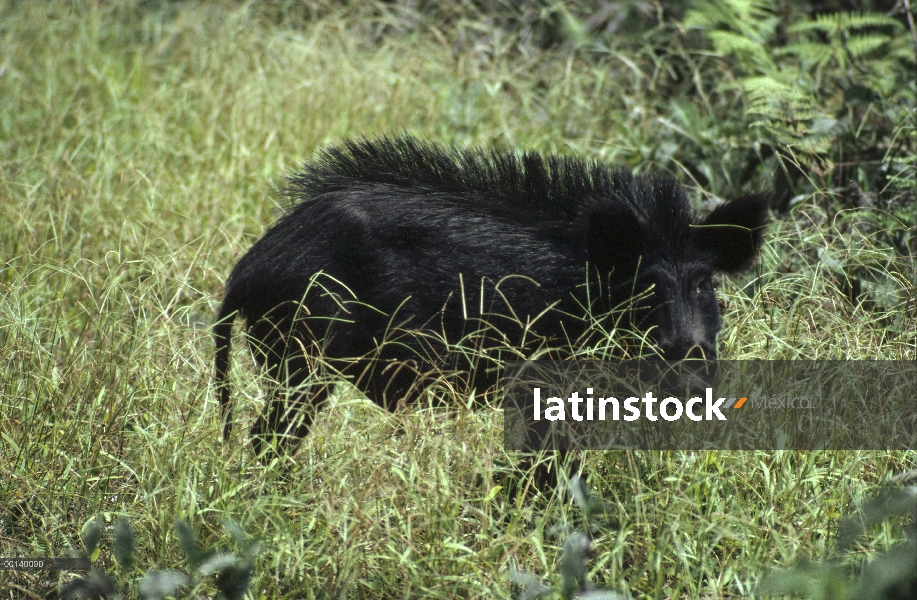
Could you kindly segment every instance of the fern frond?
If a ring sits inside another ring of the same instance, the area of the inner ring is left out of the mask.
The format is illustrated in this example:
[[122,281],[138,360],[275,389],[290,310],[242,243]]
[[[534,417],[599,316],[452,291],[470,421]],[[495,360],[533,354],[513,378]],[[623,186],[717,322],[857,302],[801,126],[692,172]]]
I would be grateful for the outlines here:
[[[874,12],[842,12],[837,14],[841,23],[841,27],[845,29],[860,29],[874,27],[878,28],[883,27],[889,27],[893,29],[903,29],[903,25],[895,19],[882,13]],[[828,15],[819,15],[819,17],[825,17]]]
[[848,39],[846,44],[847,49],[854,58],[859,58],[877,49],[890,42],[893,39],[889,36],[875,34],[867,36],[853,36]]
[[917,64],[917,58],[912,47],[908,45],[900,45],[893,50],[890,54],[890,56],[897,60],[909,63],[911,65]]
[[745,113],[753,119],[750,125],[768,132],[769,136],[787,144],[796,144],[814,153],[826,152],[834,137],[831,126],[837,123],[824,108],[816,103],[810,92],[771,77],[751,77],[743,79],[738,82],[745,95]]
[[741,59],[751,60],[759,66],[772,66],[773,64],[763,45],[756,42],[743,35],[721,30],[717,30],[708,32],[708,37],[713,44],[716,52],[725,55],[733,55]]
[[784,56],[793,56],[804,62],[812,63],[818,66],[823,66],[829,62],[834,58],[836,52],[835,48],[829,45],[818,42],[807,41],[803,41],[789,44],[782,48],[776,50],[776,54]]
[[747,77],[740,80],[739,84],[746,94],[775,94],[780,95],[792,92],[790,87],[784,83],[770,76],[757,76],[755,77]]
[[712,29],[737,32],[757,42],[762,43],[775,32],[778,21],[773,9],[772,2],[765,0],[707,0],[696,3],[695,8],[687,12],[684,21],[685,26],[689,28]]
[[827,34],[831,34],[841,31],[870,28],[889,28],[898,29],[903,27],[897,20],[881,13],[871,12],[837,12],[817,15],[815,19],[796,23],[787,28],[787,33],[802,33],[810,31],[819,31]]

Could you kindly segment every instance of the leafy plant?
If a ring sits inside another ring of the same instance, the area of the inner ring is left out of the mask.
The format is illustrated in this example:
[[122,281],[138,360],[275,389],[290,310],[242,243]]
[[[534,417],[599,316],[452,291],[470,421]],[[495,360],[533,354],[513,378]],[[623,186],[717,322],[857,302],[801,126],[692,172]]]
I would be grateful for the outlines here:
[[[175,531],[187,562],[188,574],[175,570],[152,569],[137,580],[133,586],[126,584],[128,589],[135,588],[137,596],[143,600],[161,600],[167,597],[177,597],[182,588],[187,591],[186,597],[193,597],[203,581],[211,576],[219,598],[227,600],[240,600],[249,589],[253,572],[253,560],[260,550],[260,542],[249,539],[238,525],[228,519],[224,521],[224,526],[240,549],[240,554],[201,548],[193,530],[185,521],[178,519],[175,523]],[[110,572],[94,569],[87,576],[76,579],[65,586],[60,593],[61,599],[116,599],[121,597],[121,588],[116,577]],[[111,536],[113,554],[120,568],[123,580],[128,580],[136,564],[136,536],[128,520],[122,517],[114,525]],[[83,548],[74,552],[76,557],[96,560],[100,554],[100,544],[104,530],[101,519],[97,517],[87,525],[82,536]]]
[[[797,177],[807,171],[830,186],[839,161],[849,162],[863,155],[861,135],[875,133],[891,148],[894,128],[915,104],[913,73],[916,53],[906,26],[896,19],[878,12],[830,12],[809,16],[785,3],[769,0],[696,0],[682,23],[689,30],[701,30],[717,54],[735,60],[736,78],[726,78],[720,85],[721,91],[738,91],[742,97],[745,115],[759,142],[777,150],[784,171],[796,166]],[[909,154],[896,152],[885,158],[897,161]],[[874,188],[882,183],[875,177],[867,183]]]
[[906,530],[908,539],[899,545],[876,557],[863,567],[858,576],[848,579],[844,574],[844,568],[837,564],[815,564],[807,562],[787,571],[776,572],[768,576],[762,584],[761,591],[772,594],[799,594],[823,600],[845,600],[857,598],[884,600],[903,600],[917,597],[917,487],[908,489],[894,488],[886,490],[865,505],[859,514],[849,517],[840,524],[838,535],[839,551],[849,551],[854,547],[858,538],[883,521],[898,517],[910,517],[910,522]]
[[[559,580],[554,587],[545,586],[536,575],[511,568],[509,575],[510,581],[523,589],[517,597],[521,600],[529,600],[546,597],[557,597],[567,600],[624,600],[631,597],[626,593],[611,589],[592,587],[588,579],[588,566],[592,553],[591,534],[599,528],[592,521],[595,516],[606,511],[605,505],[599,500],[592,498],[582,477],[576,476],[570,481],[570,492],[574,500],[582,511],[587,531],[575,530],[565,539],[559,571]],[[555,534],[567,530],[567,526],[558,526],[553,529]]]

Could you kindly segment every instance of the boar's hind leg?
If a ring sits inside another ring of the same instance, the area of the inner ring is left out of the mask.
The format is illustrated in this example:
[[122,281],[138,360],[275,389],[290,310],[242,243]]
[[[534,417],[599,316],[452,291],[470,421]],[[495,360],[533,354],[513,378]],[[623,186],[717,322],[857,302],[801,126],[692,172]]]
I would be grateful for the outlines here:
[[305,340],[311,339],[308,331],[301,322],[296,329],[288,325],[291,319],[281,318],[279,324],[260,319],[250,331],[250,339],[257,362],[261,364],[273,381],[264,413],[251,428],[252,442],[256,456],[265,464],[278,455],[291,455],[301,440],[307,436],[317,413],[326,400],[329,393],[328,378],[322,376],[326,369],[323,361],[304,354],[309,348]]
[[389,356],[385,358],[361,359],[355,362],[353,370],[356,376],[354,383],[368,398],[378,406],[391,412],[397,411],[398,407],[415,403],[421,395],[425,381],[419,370],[418,361],[401,357],[395,358]]
[[330,387],[323,382],[310,385],[297,382],[287,388],[283,385],[275,385],[263,416],[258,419],[251,430],[252,442],[255,454],[262,463],[268,463],[275,457],[288,456],[292,454],[302,439],[308,435],[315,416],[327,399]]

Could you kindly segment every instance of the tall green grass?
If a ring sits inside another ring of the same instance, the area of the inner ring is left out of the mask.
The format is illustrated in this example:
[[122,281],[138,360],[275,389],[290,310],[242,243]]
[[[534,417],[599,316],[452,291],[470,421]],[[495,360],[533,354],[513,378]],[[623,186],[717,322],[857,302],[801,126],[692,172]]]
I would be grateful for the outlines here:
[[[519,49],[509,34],[486,30],[465,44],[425,27],[374,38],[348,12],[331,10],[294,27],[259,17],[247,3],[0,2],[0,461],[0,556],[62,556],[94,515],[128,516],[137,531],[139,566],[180,566],[173,521],[182,517],[199,530],[206,545],[221,540],[223,516],[264,537],[257,563],[254,598],[509,597],[508,565],[539,573],[555,573],[563,535],[551,534],[555,523],[576,523],[577,511],[561,498],[509,498],[498,489],[515,459],[502,451],[500,412],[460,410],[448,419],[432,408],[387,415],[342,385],[300,452],[286,466],[292,476],[256,463],[242,432],[225,445],[219,442],[219,412],[210,387],[212,344],[209,329],[227,272],[277,213],[282,175],[324,145],[351,136],[404,131],[446,143],[477,144],[573,153],[631,167],[687,175],[672,158],[679,142],[661,111],[670,101],[657,96],[659,58],[624,44],[589,57],[572,50]],[[891,475],[915,466],[907,452],[639,452],[589,454],[584,461],[594,491],[610,503],[614,522],[597,536],[590,580],[630,590],[637,597],[720,597],[748,594],[769,568],[830,552],[836,519]],[[915,358],[915,292],[907,264],[813,199],[799,203],[793,217],[775,224],[755,274],[721,285],[725,308],[721,345],[725,358]],[[263,403],[265,384],[237,340],[232,381],[240,420],[250,424]],[[0,571],[2,597],[41,597],[65,580],[65,574]],[[881,303],[853,299],[843,273],[873,273]],[[889,525],[870,542],[876,550],[890,546],[900,531]]]

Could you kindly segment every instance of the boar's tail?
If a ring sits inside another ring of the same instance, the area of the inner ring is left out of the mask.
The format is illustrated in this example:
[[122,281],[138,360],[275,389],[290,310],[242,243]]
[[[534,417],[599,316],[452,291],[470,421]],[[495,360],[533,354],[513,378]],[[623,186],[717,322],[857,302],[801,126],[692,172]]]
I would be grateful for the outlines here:
[[231,431],[231,419],[230,388],[227,379],[230,357],[232,324],[238,309],[234,297],[230,292],[224,300],[214,326],[215,354],[214,362],[215,366],[215,379],[216,389],[220,404],[223,421],[223,436],[224,440],[228,439]]

